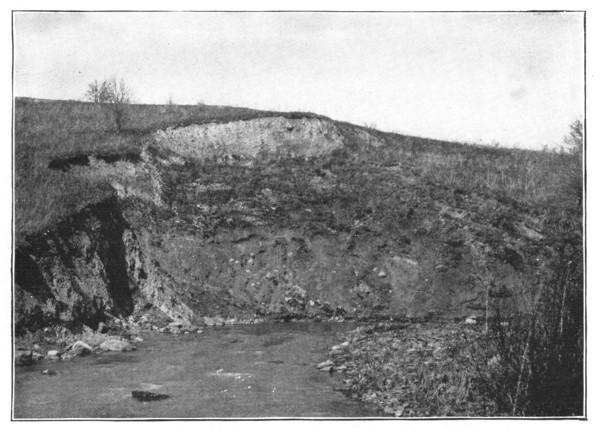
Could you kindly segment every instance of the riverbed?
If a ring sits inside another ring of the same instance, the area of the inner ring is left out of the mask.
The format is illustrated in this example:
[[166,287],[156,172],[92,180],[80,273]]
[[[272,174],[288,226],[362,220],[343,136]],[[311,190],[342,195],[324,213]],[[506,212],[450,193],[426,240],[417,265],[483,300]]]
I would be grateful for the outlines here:
[[[351,323],[279,323],[273,324],[244,325],[205,329],[204,333],[175,336],[157,333],[142,333],[144,341],[137,344],[137,351],[122,353],[104,353],[61,362],[43,361],[34,366],[16,367],[14,385],[14,418],[258,418],[370,417],[382,415],[372,407],[350,399],[334,389],[342,384],[342,374],[319,371],[315,365],[327,359],[328,348],[340,341],[340,333],[354,329],[358,325]],[[141,403],[131,396],[136,389],[169,395],[168,399]],[[54,371],[55,375],[40,374],[45,368]]]

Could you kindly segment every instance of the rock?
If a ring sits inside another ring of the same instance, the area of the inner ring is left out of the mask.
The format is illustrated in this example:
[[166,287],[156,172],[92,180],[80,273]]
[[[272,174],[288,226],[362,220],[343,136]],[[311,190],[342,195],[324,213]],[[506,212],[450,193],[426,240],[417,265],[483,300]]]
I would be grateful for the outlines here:
[[57,374],[55,371],[47,369],[45,369],[40,372],[42,375],[46,375],[53,376]]
[[81,356],[86,355],[92,352],[92,347],[82,341],[76,341],[71,347],[67,354],[72,357],[77,356]]
[[448,267],[446,265],[440,264],[435,267],[435,271],[441,273],[446,272],[448,271]]
[[333,313],[334,311],[334,310],[330,304],[329,302],[323,302],[321,306],[321,310],[326,313],[329,314]]
[[342,306],[337,306],[335,310],[335,314],[339,316],[343,316],[347,314],[347,310]]
[[175,321],[170,323],[169,322],[168,327],[171,329],[176,328],[180,329],[184,326],[183,325],[181,322]]
[[38,344],[34,344],[33,346],[33,350],[36,351],[41,351],[41,347]]
[[18,350],[15,356],[15,364],[23,366],[26,365],[31,365],[44,358],[45,356],[37,352],[29,350]]
[[185,325],[180,328],[180,331],[185,332],[191,333],[195,333],[198,329],[198,327],[191,325]]
[[499,367],[501,363],[501,360],[499,356],[497,355],[494,356],[488,360],[487,365],[492,368]]
[[46,358],[49,360],[59,360],[61,356],[60,352],[57,350],[51,350],[47,352]]
[[332,371],[334,367],[334,363],[330,360],[329,360],[322,362],[317,365],[316,368],[320,370],[328,371]]
[[306,290],[297,285],[294,285],[292,288],[292,295],[298,298],[304,300],[305,298],[306,300],[307,294]]
[[100,348],[105,351],[115,351],[119,352],[130,351],[135,350],[135,346],[126,341],[119,339],[108,339],[100,344]]
[[465,324],[472,325],[473,325],[477,324],[477,320],[476,317],[469,317],[465,320]]
[[143,342],[143,338],[142,338],[138,336],[135,336],[131,338],[132,342]]
[[206,317],[202,318],[204,319],[204,324],[207,326],[215,326],[216,324],[215,320],[213,318],[204,316]]
[[391,407],[385,407],[383,410],[384,413],[388,415],[394,415],[396,411]]
[[102,334],[104,334],[108,332],[109,331],[109,327],[103,322],[100,322],[98,325],[97,331]]
[[44,359],[45,357],[44,355],[35,351],[32,352],[32,357],[34,361],[38,361]]
[[385,278],[387,275],[385,271],[382,270],[378,273],[378,277],[381,278]]
[[169,396],[165,394],[161,394],[147,391],[142,391],[134,390],[136,391],[132,391],[132,397],[140,401],[144,402],[161,400],[169,398]]
[[21,350],[16,352],[15,359],[15,363],[16,365],[21,366],[30,365],[34,363],[35,361],[32,356],[33,352],[28,350],[27,351],[23,350]]

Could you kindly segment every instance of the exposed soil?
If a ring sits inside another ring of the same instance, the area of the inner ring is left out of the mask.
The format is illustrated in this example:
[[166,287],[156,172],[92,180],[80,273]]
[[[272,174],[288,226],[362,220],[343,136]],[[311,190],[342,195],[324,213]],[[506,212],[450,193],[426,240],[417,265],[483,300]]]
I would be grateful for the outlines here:
[[[113,197],[79,211],[46,232],[29,237],[16,251],[16,325],[18,334],[55,324],[71,326],[83,323],[93,328],[111,316],[135,318],[154,310],[153,316],[197,324],[204,324],[204,317],[244,320],[263,318],[271,320],[420,320],[438,316],[458,318],[482,314],[486,306],[509,302],[517,304],[527,301],[524,291],[544,257],[557,253],[550,242],[545,241],[543,220],[521,204],[479,192],[451,189],[438,184],[417,182],[417,167],[403,166],[386,167],[344,158],[336,153],[346,142],[334,125],[320,119],[297,119],[275,118],[168,130],[143,139],[141,155],[90,155],[62,161],[57,168],[77,170],[78,175],[105,178],[115,192]],[[382,145],[375,137],[363,139],[365,147]],[[220,156],[203,150],[219,148]],[[357,129],[356,137],[369,134]],[[304,150],[297,154],[290,146]]]

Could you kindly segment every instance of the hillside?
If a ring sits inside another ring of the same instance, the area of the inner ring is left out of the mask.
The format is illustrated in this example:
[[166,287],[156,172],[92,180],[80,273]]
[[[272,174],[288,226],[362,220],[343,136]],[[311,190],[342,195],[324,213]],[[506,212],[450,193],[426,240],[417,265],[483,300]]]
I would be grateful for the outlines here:
[[241,317],[272,316],[279,318],[346,316],[363,317],[466,316],[483,308],[483,285],[491,281],[510,292],[515,303],[523,303],[524,290],[539,267],[555,258],[553,225],[563,213],[577,211],[576,196],[567,187],[561,154],[478,147],[383,133],[310,114],[264,112],[238,108],[199,106],[129,106],[127,130],[116,132],[106,109],[98,104],[17,99],[15,109],[16,166],[17,300],[17,329],[54,322],[97,324],[106,312],[129,315],[142,308],[155,308],[173,319],[201,320],[203,316]]
[[158,329],[173,321],[194,325],[235,322],[314,320],[424,322],[472,319],[485,320],[531,313],[544,304],[546,316],[554,305],[561,305],[558,325],[572,319],[572,343],[582,342],[583,292],[582,188],[575,158],[568,154],[485,147],[386,133],[308,113],[277,113],[230,107],[127,105],[125,128],[117,131],[109,109],[101,104],[19,99],[15,101],[15,330],[18,336],[54,325],[77,330],[83,324],[93,329],[118,319]]

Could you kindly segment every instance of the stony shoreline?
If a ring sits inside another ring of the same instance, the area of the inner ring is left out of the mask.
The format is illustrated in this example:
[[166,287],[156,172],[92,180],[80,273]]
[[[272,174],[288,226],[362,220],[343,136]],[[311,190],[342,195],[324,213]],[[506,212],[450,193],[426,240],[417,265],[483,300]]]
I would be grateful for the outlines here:
[[473,341],[480,336],[482,331],[479,327],[462,323],[381,323],[361,327],[344,335],[343,341],[330,348],[329,361],[316,365],[319,369],[332,373],[341,372],[344,376],[344,385],[337,389],[351,398],[375,405],[381,410],[382,415],[400,417],[442,417],[455,416],[464,417],[493,415],[492,408],[478,393],[473,370]]
[[[75,357],[91,354],[96,354],[106,351],[126,351],[135,350],[135,344],[143,341],[142,335],[150,333],[160,333],[174,336],[194,334],[201,335],[205,328],[220,327],[238,325],[253,325],[267,323],[287,322],[322,321],[308,318],[266,317],[259,317],[248,319],[224,318],[220,316],[210,317],[206,316],[198,325],[177,321],[166,322],[148,314],[137,317],[131,316],[126,319],[114,318],[100,323],[95,331],[86,325],[72,331],[62,326],[51,326],[15,337],[15,347],[14,358],[16,366],[25,366],[34,364],[42,360],[57,361],[70,360]],[[331,316],[323,320],[330,322],[343,322],[355,319],[351,317]]]

